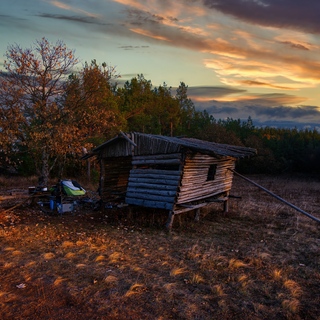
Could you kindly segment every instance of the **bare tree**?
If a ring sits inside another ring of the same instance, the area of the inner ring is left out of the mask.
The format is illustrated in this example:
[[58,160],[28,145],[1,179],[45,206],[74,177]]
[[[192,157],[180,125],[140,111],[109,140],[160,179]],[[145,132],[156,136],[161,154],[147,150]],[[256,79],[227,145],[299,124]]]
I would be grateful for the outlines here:
[[64,154],[68,145],[68,131],[63,125],[64,111],[57,103],[57,99],[65,93],[65,81],[78,61],[73,50],[68,49],[61,40],[52,45],[45,37],[35,43],[31,48],[24,49],[16,44],[8,47],[4,64],[5,71],[0,73],[0,147],[8,152],[14,151],[16,145],[25,145],[38,165],[38,173],[42,176],[43,184],[47,185],[50,169],[50,160],[54,162],[57,155]]

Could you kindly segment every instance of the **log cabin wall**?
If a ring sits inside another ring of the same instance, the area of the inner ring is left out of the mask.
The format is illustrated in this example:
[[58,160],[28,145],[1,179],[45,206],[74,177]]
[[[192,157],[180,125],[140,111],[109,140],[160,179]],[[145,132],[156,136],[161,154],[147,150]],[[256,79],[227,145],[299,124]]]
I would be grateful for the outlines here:
[[234,169],[235,165],[235,159],[231,157],[223,157],[219,158],[199,153],[194,154],[188,154],[186,158],[183,170],[183,176],[181,182],[180,189],[176,203],[177,205],[199,200],[201,200],[220,194],[227,192],[231,189],[233,176],[233,172],[227,168]]
[[100,195],[102,200],[106,202],[119,202],[124,201],[125,195],[127,188],[129,176],[130,171],[132,167],[132,159],[131,155],[126,157],[113,157],[105,159],[101,159],[101,165],[100,188]]
[[180,183],[181,177],[182,159],[183,155],[180,153],[172,153],[170,154],[147,155],[141,156],[134,156],[132,160],[133,169],[130,172],[129,181],[125,200],[127,204],[135,205],[153,208],[172,210],[173,208]]

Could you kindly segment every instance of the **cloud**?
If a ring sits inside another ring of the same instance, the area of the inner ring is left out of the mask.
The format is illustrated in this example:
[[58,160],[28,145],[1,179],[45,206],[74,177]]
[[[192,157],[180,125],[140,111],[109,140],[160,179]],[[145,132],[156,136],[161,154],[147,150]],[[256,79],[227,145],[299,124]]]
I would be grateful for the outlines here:
[[248,106],[247,109],[249,111],[253,111],[258,117],[265,116],[269,119],[271,118],[276,120],[277,119],[290,119],[296,121],[300,119],[310,119],[314,120],[316,118],[320,119],[320,111],[318,107],[312,106],[300,106],[296,107],[284,106],[280,106],[269,108],[271,107],[253,106]]
[[164,36],[154,33],[150,31],[138,28],[131,28],[130,30],[133,32],[138,34],[141,35],[158,40],[165,41],[171,41],[170,38],[168,38]]
[[192,87],[188,87],[188,96],[192,99],[193,99],[197,101],[203,101],[215,99],[222,97],[228,96],[232,94],[237,94],[244,93],[246,90],[235,88],[230,87],[214,86],[194,86]]
[[[232,0],[220,1],[204,1],[206,7],[201,6],[202,1],[183,1],[178,4],[172,2],[170,9],[160,1],[147,2],[143,0],[118,0],[124,5],[127,16],[124,26],[141,39],[158,41],[167,46],[202,52],[204,56],[204,65],[215,72],[224,85],[272,88],[278,90],[294,90],[306,87],[313,87],[320,83],[320,67],[319,60],[320,42],[298,32],[293,33],[283,29],[259,28],[269,16],[270,10],[262,16],[262,24],[248,18],[241,18],[246,12],[243,8],[252,8],[250,16],[255,19],[256,10],[263,12],[272,8],[272,13],[277,11],[282,12],[283,7],[273,1]],[[244,22],[242,24],[231,20],[222,15],[214,15],[210,10],[204,11],[208,7],[228,15],[232,13]],[[310,8],[297,1],[293,1],[293,10],[300,4],[306,10],[316,9],[318,5],[314,3]],[[287,80],[279,82],[274,78],[279,75]],[[197,7],[198,11],[192,15],[189,11]],[[269,27],[276,26],[271,18]],[[258,24],[258,28],[252,28],[252,23]],[[291,5],[286,9],[290,11]],[[314,23],[319,23],[317,18]],[[294,24],[300,23],[294,20]]]
[[263,0],[259,1],[249,0],[203,0],[204,4],[209,8],[214,9],[228,15],[230,15],[240,20],[253,24],[264,26],[280,28],[286,28],[316,34],[320,34],[320,19],[319,21],[320,3],[318,0],[308,0],[307,4],[304,0]]
[[262,95],[260,99],[236,101],[223,101],[213,100],[209,102],[201,102],[194,101],[195,103],[196,109],[200,111],[205,110],[216,119],[224,119],[229,118],[246,120],[249,116],[253,119],[254,123],[266,124],[267,123],[274,123],[278,122],[278,126],[282,122],[301,124],[305,126],[308,125],[312,127],[315,124],[320,122],[320,110],[318,106],[302,105],[297,106],[287,105],[282,105],[281,102],[285,100],[288,102],[298,100],[300,98],[289,96],[282,96],[280,95],[272,97],[269,102],[269,95]]
[[141,46],[135,46],[129,45],[125,45],[123,46],[119,46],[120,49],[128,50],[141,49],[145,49],[151,47],[149,46],[145,46],[147,45]]
[[284,42],[279,42],[285,45],[287,45],[294,49],[307,50],[307,51],[311,50],[307,47],[301,44],[292,42],[290,41],[282,41]]
[[86,16],[94,18],[97,18],[101,15],[99,14],[94,14],[90,12],[79,8],[75,6],[73,6],[67,5],[67,4],[60,1],[52,0],[47,1],[52,4],[54,6],[60,9],[67,10],[65,11],[70,11],[82,14]]
[[69,21],[74,22],[78,22],[88,24],[97,24],[97,20],[91,17],[81,16],[76,16],[55,14],[43,13],[42,14],[38,14],[37,16],[45,18],[46,18]]
[[275,85],[271,83],[264,82],[253,80],[242,80],[238,82],[241,85],[255,87],[269,87],[275,89],[285,90],[289,90],[293,88],[288,86]]

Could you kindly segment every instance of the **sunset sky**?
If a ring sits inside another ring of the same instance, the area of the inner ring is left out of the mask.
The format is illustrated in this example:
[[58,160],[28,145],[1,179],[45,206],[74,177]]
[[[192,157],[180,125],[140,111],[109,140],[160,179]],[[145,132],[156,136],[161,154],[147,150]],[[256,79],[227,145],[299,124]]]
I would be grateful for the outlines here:
[[174,89],[183,81],[189,87],[188,94],[199,111],[205,109],[217,119],[229,117],[246,120],[250,115],[255,125],[272,125],[303,128],[320,128],[320,0],[314,0],[113,0],[0,0],[0,69],[3,69],[4,55],[9,45],[17,43],[24,48],[29,47],[37,40],[45,37],[52,43],[62,39],[69,49],[75,49],[76,55],[82,63],[96,59],[98,63],[104,62],[116,68],[123,82],[141,74],[155,86],[165,83]]

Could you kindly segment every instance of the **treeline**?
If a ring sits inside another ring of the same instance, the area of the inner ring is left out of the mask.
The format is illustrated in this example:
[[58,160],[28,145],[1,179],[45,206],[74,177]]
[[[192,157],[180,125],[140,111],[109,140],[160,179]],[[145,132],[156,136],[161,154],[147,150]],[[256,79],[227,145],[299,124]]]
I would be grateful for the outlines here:
[[99,65],[94,59],[90,64],[86,63],[78,73],[72,70],[78,62],[73,53],[61,41],[52,46],[45,38],[36,43],[35,48],[23,49],[17,45],[9,47],[5,64],[6,71],[0,73],[0,166],[4,172],[9,168],[15,168],[20,174],[29,175],[37,174],[43,177],[46,182],[50,174],[54,176],[76,176],[85,172],[85,162],[80,160],[82,154],[116,135],[120,130],[128,132],[132,131],[173,136],[187,136],[220,143],[239,145],[256,148],[258,152],[257,157],[239,162],[238,170],[251,173],[311,172],[318,172],[320,160],[320,133],[315,130],[260,128],[255,127],[250,117],[245,121],[231,119],[221,120],[216,119],[205,111],[196,110],[194,103],[188,96],[188,86],[182,82],[175,91],[165,84],[155,87],[141,74],[119,86],[119,76],[114,68],[105,64]]
[[204,129],[202,133],[198,136],[199,138],[222,143],[241,145],[257,149],[257,155],[251,159],[241,160],[238,164],[238,170],[248,173],[290,173],[294,172],[305,173],[320,173],[320,132],[315,129],[311,130],[307,129],[303,130],[283,128],[262,127],[255,127],[250,116],[247,121],[236,120],[229,118],[225,120],[220,120],[212,119]]

